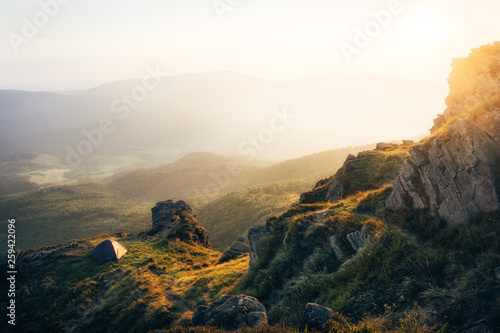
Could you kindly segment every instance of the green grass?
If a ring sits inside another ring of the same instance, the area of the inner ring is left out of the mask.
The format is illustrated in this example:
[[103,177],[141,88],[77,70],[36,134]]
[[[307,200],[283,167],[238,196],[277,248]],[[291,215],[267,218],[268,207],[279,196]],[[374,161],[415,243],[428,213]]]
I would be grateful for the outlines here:
[[346,165],[346,169],[340,181],[343,186],[343,197],[347,197],[358,193],[381,188],[385,184],[389,183],[399,175],[404,160],[400,157],[390,153],[384,153],[377,155],[370,155],[354,160]]
[[[163,329],[179,323],[180,318],[192,315],[192,311],[197,305],[210,303],[222,295],[229,293],[248,270],[248,255],[220,265],[218,263],[221,253],[199,246],[178,241],[167,241],[144,235],[119,238],[120,243],[127,247],[128,253],[118,261],[111,261],[100,264],[89,256],[92,248],[105,238],[101,237],[88,240],[88,249],[51,259],[50,257],[44,260],[44,264],[35,268],[26,263],[19,265],[17,305],[18,309],[17,328],[24,332],[34,332],[63,331],[65,328],[87,332],[125,331],[130,332],[144,332],[151,329]],[[134,291],[137,295],[142,293],[142,297],[134,297]]]
[[384,212],[387,200],[389,196],[393,190],[390,186],[377,193],[370,194],[357,205],[356,210],[359,213],[367,213],[379,217],[383,217]]

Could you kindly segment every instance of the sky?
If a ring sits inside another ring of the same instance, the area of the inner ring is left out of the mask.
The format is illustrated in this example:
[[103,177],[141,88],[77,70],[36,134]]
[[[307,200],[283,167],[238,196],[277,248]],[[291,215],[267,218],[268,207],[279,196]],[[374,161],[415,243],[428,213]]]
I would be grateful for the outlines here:
[[145,0],[65,0],[13,1],[0,2],[0,87],[20,87],[90,86],[100,83],[143,76],[146,66],[159,66],[170,75],[211,71],[228,70],[276,81],[283,81],[315,74],[334,72],[349,73],[370,73],[444,83],[450,71],[451,58],[468,56],[470,49],[499,39],[500,25],[500,1],[486,0],[383,0]]

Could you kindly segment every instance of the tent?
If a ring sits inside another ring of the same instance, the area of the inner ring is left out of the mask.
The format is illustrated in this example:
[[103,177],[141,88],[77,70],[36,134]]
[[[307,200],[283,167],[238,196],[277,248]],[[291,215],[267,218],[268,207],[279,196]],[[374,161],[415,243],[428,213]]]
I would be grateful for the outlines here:
[[90,255],[100,263],[106,261],[115,259],[117,260],[121,258],[127,251],[125,247],[118,242],[114,240],[107,239],[97,245]]

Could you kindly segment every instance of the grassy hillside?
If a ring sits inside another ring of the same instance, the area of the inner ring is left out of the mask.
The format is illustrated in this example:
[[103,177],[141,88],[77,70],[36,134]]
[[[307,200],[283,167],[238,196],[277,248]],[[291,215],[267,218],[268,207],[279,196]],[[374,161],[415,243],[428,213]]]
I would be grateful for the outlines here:
[[263,224],[267,218],[273,215],[286,210],[292,204],[298,202],[299,194],[312,185],[308,182],[290,182],[256,186],[227,194],[195,210],[200,223],[207,229],[212,245],[215,249],[222,251],[227,247],[239,236],[246,237],[249,228],[257,224]]
[[152,329],[167,328],[174,325],[183,325],[191,321],[192,311],[196,305],[209,303],[218,297],[229,292],[248,270],[248,256],[243,257],[223,264],[216,264],[222,254],[200,246],[188,244],[173,240],[169,241],[144,235],[117,239],[121,244],[127,247],[128,253],[118,261],[111,261],[100,264],[89,256],[94,246],[110,235],[103,235],[92,239],[79,241],[70,250],[57,255],[57,251],[53,254],[41,260],[21,261],[18,278],[19,284],[16,298],[18,316],[16,329],[23,332],[146,332]]
[[315,181],[328,177],[335,173],[342,165],[349,154],[357,154],[358,152],[374,148],[374,145],[365,145],[325,151],[295,159],[287,160],[263,169],[257,173],[253,182],[258,183],[273,182],[282,181],[299,180],[303,179]]
[[103,187],[95,184],[58,186],[27,193],[0,197],[0,215],[6,218],[0,224],[3,231],[8,219],[15,218],[17,227],[16,238],[16,247],[20,249],[33,248],[65,242],[71,239],[91,237],[104,232],[117,232],[138,233],[151,227],[151,209],[153,203],[134,201],[125,199],[112,194]]
[[[228,169],[238,158],[205,153],[190,154],[174,163],[160,167],[120,173],[107,179],[103,185],[89,184],[57,186],[37,190],[38,185],[29,182],[27,177],[16,176],[15,171],[22,167],[29,171],[47,169],[47,165],[55,163],[49,155],[22,156],[22,163],[16,160],[3,163],[4,172],[10,172],[8,177],[0,177],[1,194],[23,191],[29,192],[0,196],[0,213],[9,218],[17,218],[19,224],[18,245],[20,249],[38,247],[108,232],[140,232],[150,227],[150,209],[156,202],[168,199],[185,199],[194,208],[198,208],[201,222],[209,229],[211,241],[217,249],[223,249],[231,243],[237,235],[244,235],[251,225],[262,223],[265,218],[281,211],[294,202],[300,193],[313,186],[318,177],[329,174],[339,166],[347,153],[358,151],[360,146],[324,152],[266,167],[241,163],[237,174],[229,176]],[[40,174],[44,186],[47,178],[47,174]],[[36,174],[32,172],[28,175],[32,181]],[[71,177],[81,177],[72,172]],[[2,220],[0,227],[7,222]],[[9,165],[13,170],[7,170]]]
[[[307,203],[300,203],[268,219],[266,224],[271,232],[257,247],[259,260],[249,267],[247,255],[219,265],[220,252],[172,240],[164,240],[143,233],[118,239],[130,252],[119,261],[98,264],[88,256],[92,248],[108,235],[74,242],[66,252],[44,256],[50,249],[28,253],[27,261],[22,261],[19,278],[19,320],[23,332],[57,331],[84,332],[120,331],[141,332],[150,330],[176,333],[185,332],[197,305],[210,303],[223,294],[244,294],[256,297],[266,306],[271,326],[256,332],[295,332],[305,304],[314,302],[331,308],[334,312],[327,325],[330,332],[441,332],[458,332],[479,322],[500,330],[500,286],[494,270],[500,267],[500,213],[482,214],[453,229],[435,228],[432,233],[416,233],[412,228],[404,229],[419,213],[410,211],[397,215],[385,209],[385,203],[392,189],[388,183],[396,167],[394,159],[385,157],[376,160],[377,170],[389,170],[381,173],[362,160],[372,161],[373,155],[364,155],[346,175],[356,184],[354,194],[335,203],[324,202],[323,187],[309,193]],[[226,195],[202,208],[198,214],[201,223],[209,229],[210,240],[233,240],[251,219],[262,219],[272,211],[286,207],[285,201],[296,202],[298,197],[291,194],[305,184],[298,182],[254,187]],[[30,211],[30,206],[58,207],[62,203],[89,217],[93,216],[89,205],[99,205],[112,211],[134,209],[132,202],[116,206],[118,198],[95,184],[47,189],[21,196],[9,196],[2,200],[22,199],[17,204],[23,215]],[[354,250],[346,235],[363,229],[368,233],[369,243],[359,251]],[[337,245],[344,257],[339,258],[331,244],[331,236],[335,236]],[[223,332],[215,328],[194,328],[192,332]],[[149,227],[149,203],[147,207],[147,223]],[[2,202],[5,210],[9,202]],[[362,176],[351,179],[353,174]]]
[[[129,233],[138,233],[151,227],[151,208],[155,203],[151,201],[138,201],[113,194],[104,186],[93,184],[58,186],[26,193],[0,197],[0,213],[7,218],[15,218],[18,226],[16,245],[18,249],[36,248],[68,241],[72,239],[90,237],[103,233],[113,233],[121,231]],[[233,192],[220,197],[202,206],[193,205],[201,223],[209,232],[210,241],[217,250],[223,250],[232,243],[238,235],[245,235],[250,226],[265,222],[265,218],[285,210],[291,204],[298,201],[299,194],[310,186],[310,182],[293,182],[264,185]],[[0,226],[5,226],[7,222],[3,221]]]
[[[500,289],[494,270],[500,266],[500,213],[483,214],[454,229],[435,228],[433,233],[414,235],[400,228],[401,219],[413,218],[412,212],[397,216],[385,210],[385,202],[392,189],[386,184],[376,190],[360,192],[334,204],[329,204],[322,201],[299,205],[268,220],[266,224],[272,232],[258,246],[259,259],[235,291],[256,297],[265,304],[272,324],[284,323],[291,326],[297,325],[306,302],[314,302],[331,308],[335,312],[329,325],[333,332],[435,332],[447,326],[453,332],[481,320],[490,327],[500,330]],[[357,253],[345,236],[362,228],[368,232],[370,242]],[[372,188],[379,180],[375,173],[372,177],[356,179],[358,189]],[[335,236],[344,258],[337,257],[330,241],[330,236]],[[358,163],[357,173],[369,175],[370,164]],[[312,213],[326,209],[321,219]],[[387,167],[391,170],[392,160],[387,159]]]

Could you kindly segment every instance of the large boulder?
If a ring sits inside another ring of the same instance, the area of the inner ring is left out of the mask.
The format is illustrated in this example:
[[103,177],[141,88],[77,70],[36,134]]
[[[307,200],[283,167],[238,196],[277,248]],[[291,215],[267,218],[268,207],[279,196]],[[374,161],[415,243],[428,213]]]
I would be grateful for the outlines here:
[[376,148],[373,150],[380,151],[385,151],[393,148],[398,147],[398,145],[393,143],[389,143],[381,142],[376,144]]
[[159,202],[152,209],[153,228],[151,232],[155,234],[158,234],[168,239],[178,239],[185,242],[192,243],[197,243],[203,246],[207,247],[211,246],[208,240],[208,235],[206,229],[198,224],[198,221],[192,213],[191,207],[182,200],[175,202],[168,200],[167,201]]
[[299,323],[299,331],[302,332],[315,330],[321,332],[326,330],[325,326],[330,317],[333,312],[331,309],[322,306],[315,303],[307,303]]
[[254,298],[248,296],[240,295],[238,296],[224,296],[209,306],[199,306],[195,309],[192,321],[193,326],[211,326],[231,330],[235,330],[243,328],[255,328],[267,326],[267,316],[265,307]]
[[191,214],[192,210],[190,206],[185,202],[181,200],[175,202],[172,200],[168,200],[159,202],[151,209],[152,215],[153,228],[162,227],[168,227],[169,225],[180,217],[183,211],[186,211]]

